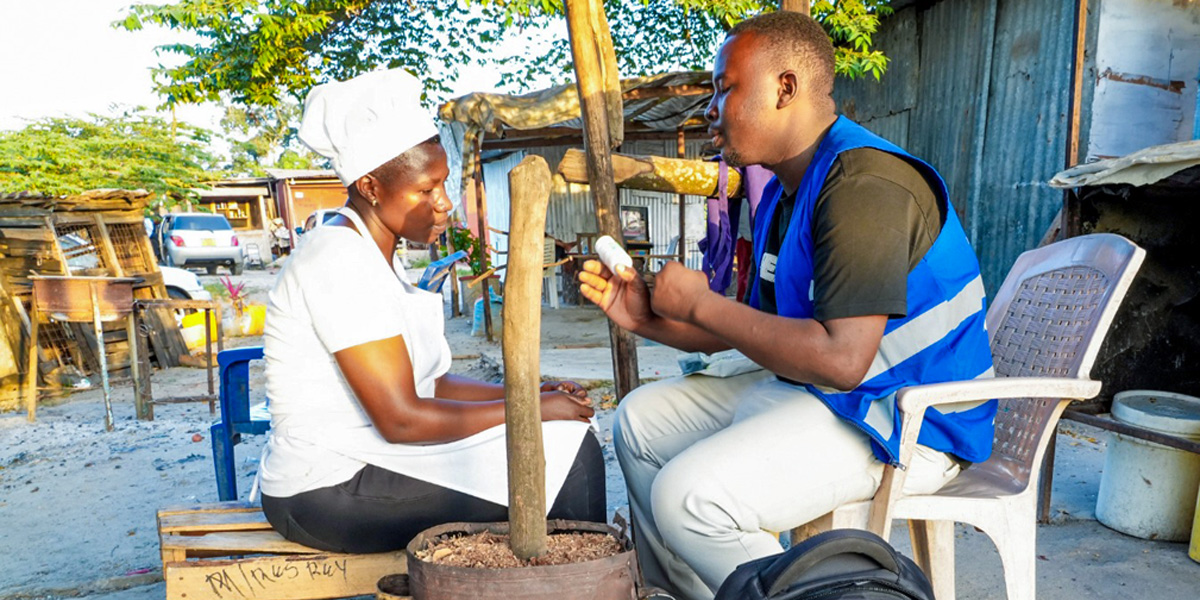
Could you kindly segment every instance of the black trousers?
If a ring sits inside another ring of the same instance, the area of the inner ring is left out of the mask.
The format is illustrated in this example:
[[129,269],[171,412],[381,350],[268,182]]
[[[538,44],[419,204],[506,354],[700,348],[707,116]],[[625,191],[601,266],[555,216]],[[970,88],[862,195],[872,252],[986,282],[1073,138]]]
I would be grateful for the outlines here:
[[[373,466],[368,465],[344,483],[283,498],[263,496],[262,505],[265,515],[275,530],[289,540],[322,550],[346,553],[372,553],[403,549],[419,532],[436,525],[451,522],[491,522],[508,520],[507,507],[460,492]],[[585,435],[563,487],[551,508],[548,518],[602,522],[606,520],[605,477],[602,451],[596,437],[590,433]]]

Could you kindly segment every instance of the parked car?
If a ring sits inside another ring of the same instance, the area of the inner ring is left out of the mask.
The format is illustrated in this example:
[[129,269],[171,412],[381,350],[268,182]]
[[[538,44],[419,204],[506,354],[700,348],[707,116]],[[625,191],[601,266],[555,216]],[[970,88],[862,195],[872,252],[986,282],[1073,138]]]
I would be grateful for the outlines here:
[[337,209],[317,209],[307,218],[303,227],[300,233],[306,233],[314,228],[327,222],[337,215]]
[[173,267],[161,266],[160,270],[168,296],[175,299],[206,300],[212,300],[212,294],[204,288],[195,274],[187,270]]
[[234,275],[241,275],[244,265],[244,259],[237,237],[225,216],[205,213],[179,213],[166,215],[160,227],[164,259],[168,266],[187,268],[192,267],[205,267],[210,275],[216,274],[218,266],[227,266]]

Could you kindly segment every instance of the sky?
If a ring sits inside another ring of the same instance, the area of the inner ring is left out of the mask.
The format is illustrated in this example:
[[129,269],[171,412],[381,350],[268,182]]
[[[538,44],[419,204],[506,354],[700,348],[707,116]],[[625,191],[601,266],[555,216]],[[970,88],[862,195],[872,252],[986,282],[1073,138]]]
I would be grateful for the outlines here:
[[[161,102],[153,92],[150,68],[161,63],[153,48],[179,39],[178,34],[157,28],[134,32],[113,29],[110,24],[123,16],[123,11],[134,0],[0,0],[0,35],[6,50],[0,61],[0,130],[21,129],[32,119],[63,116],[83,117],[88,113],[112,114],[114,105],[155,107]],[[179,107],[177,118],[197,125],[216,129],[221,112],[215,107]]]
[[[160,28],[148,28],[135,32],[113,29],[111,23],[124,17],[126,8],[138,0],[0,0],[0,40],[4,40],[4,50],[0,55],[0,130],[15,130],[38,118],[67,116],[84,117],[89,113],[114,114],[113,105],[127,108],[137,106],[156,107],[161,101],[153,91],[151,68],[163,63],[174,65],[179,59],[171,54],[157,55],[155,46],[187,40],[183,34]],[[209,105],[177,107],[176,115],[180,120],[219,132],[220,107]],[[454,95],[473,91],[492,91],[498,78],[494,71],[480,68],[462,73]]]

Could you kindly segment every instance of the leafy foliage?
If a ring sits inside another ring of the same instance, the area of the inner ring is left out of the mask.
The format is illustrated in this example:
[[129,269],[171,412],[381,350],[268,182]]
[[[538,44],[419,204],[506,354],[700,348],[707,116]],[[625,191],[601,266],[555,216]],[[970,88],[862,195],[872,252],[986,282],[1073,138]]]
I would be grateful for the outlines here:
[[266,175],[265,168],[270,166],[287,169],[311,169],[328,167],[328,161],[299,144],[295,124],[301,116],[300,106],[291,102],[283,102],[277,105],[267,107],[227,106],[220,123],[230,147],[230,161],[226,169],[233,174],[256,176]]
[[[160,49],[184,57],[183,65],[157,69],[157,90],[168,105],[228,99],[242,106],[275,107],[290,97],[300,99],[315,83],[348,78],[381,67],[408,69],[425,80],[428,100],[445,99],[460,67],[470,64],[493,64],[502,74],[502,83],[512,89],[546,77],[558,82],[567,78],[571,67],[569,46],[563,28],[564,0],[178,0],[168,4],[135,4],[116,26],[135,31],[149,23],[197,34],[202,40],[195,44],[177,43]],[[771,0],[605,0],[622,74],[630,76],[671,69],[707,68],[718,45],[730,26],[764,10],[774,10],[778,3]],[[837,67],[839,74],[855,77],[870,73],[877,78],[886,70],[887,58],[871,47],[880,16],[890,13],[889,0],[814,0],[813,15],[823,22],[838,48]],[[536,38],[552,39],[546,51],[529,52],[526,41]]]
[[217,159],[206,150],[213,135],[207,130],[182,123],[170,123],[158,116],[133,111],[115,116],[91,115],[87,118],[47,118],[32,122],[22,130],[0,133],[0,192],[34,191],[52,195],[65,195],[98,188],[146,189],[156,193],[156,201],[171,205],[186,197],[194,197],[192,190],[205,181],[214,179]]
[[490,256],[483,252],[483,247],[480,241],[465,224],[455,223],[447,230],[455,250],[464,250],[468,252],[467,262],[473,274],[480,275],[490,268]]

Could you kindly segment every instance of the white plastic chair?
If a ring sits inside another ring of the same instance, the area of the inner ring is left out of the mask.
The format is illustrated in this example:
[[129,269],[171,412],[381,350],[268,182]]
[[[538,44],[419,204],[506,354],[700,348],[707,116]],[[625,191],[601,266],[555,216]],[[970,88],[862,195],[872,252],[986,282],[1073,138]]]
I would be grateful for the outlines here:
[[995,398],[1000,399],[991,459],[972,466],[933,495],[904,494],[905,470],[887,467],[874,500],[845,505],[816,521],[792,531],[794,541],[817,531],[844,527],[868,529],[888,539],[892,519],[908,519],[915,558],[930,577],[938,600],[954,599],[954,522],[968,523],[984,531],[995,543],[1002,561],[1008,600],[1034,600],[1036,587],[1036,506],[1039,473],[1047,443],[1052,443],[1060,415],[1071,401],[1095,397],[1102,385],[1087,378],[1116,312],[1144,258],[1145,251],[1116,234],[1096,234],[1074,238],[1021,254],[992,303],[986,319],[997,378],[917,386],[899,390],[897,400],[902,416],[900,464],[910,463],[926,408]]
[[548,298],[548,301],[552,309],[559,309],[559,298],[558,279],[559,267],[556,263],[556,244],[554,239],[550,237],[545,237],[543,244],[543,265],[554,265],[544,269],[543,274],[544,291]]

